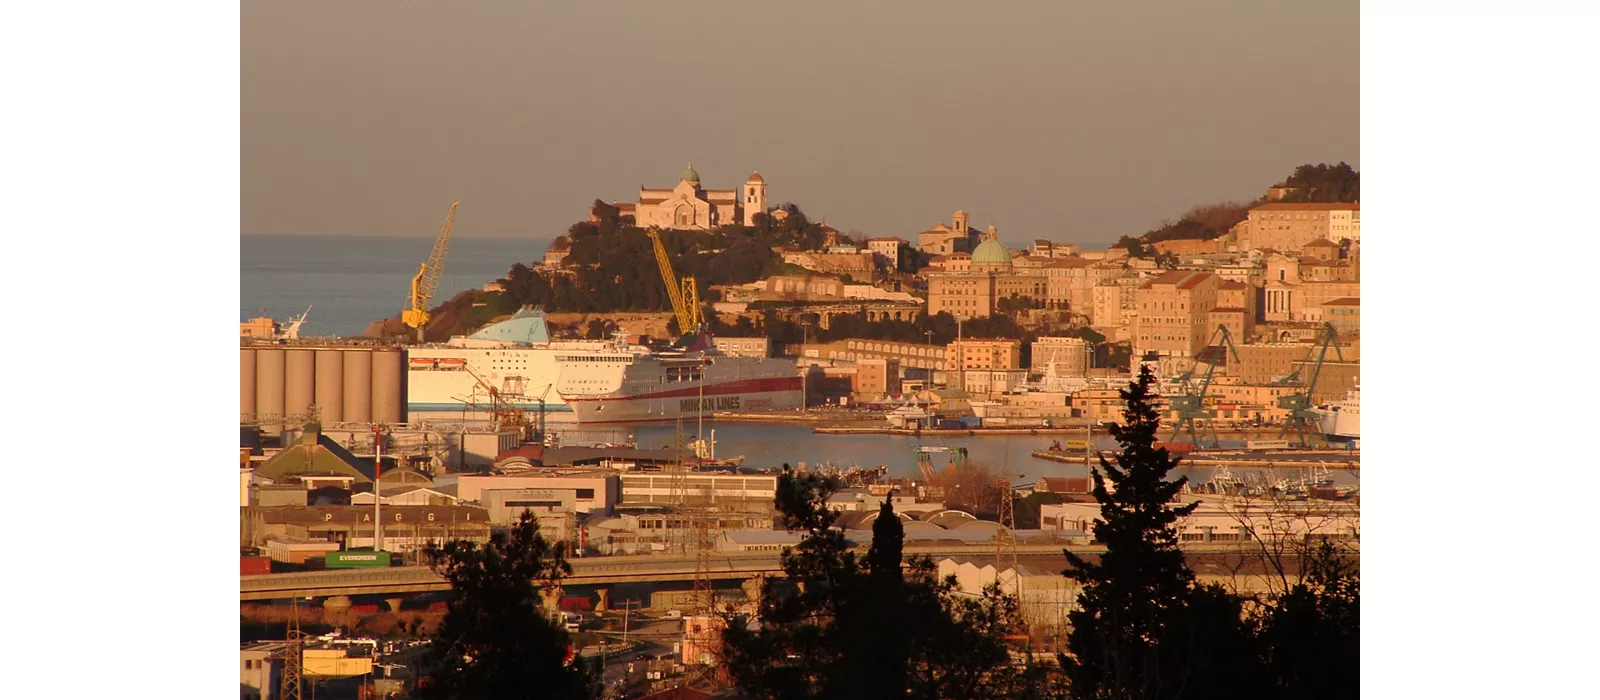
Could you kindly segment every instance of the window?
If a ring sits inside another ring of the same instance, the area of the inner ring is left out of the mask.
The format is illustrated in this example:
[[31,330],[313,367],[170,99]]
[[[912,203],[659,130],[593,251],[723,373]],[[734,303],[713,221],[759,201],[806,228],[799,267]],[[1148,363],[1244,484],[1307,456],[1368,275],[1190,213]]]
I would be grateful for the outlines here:
[[576,497],[579,499],[593,500],[594,496],[595,490],[591,488],[589,489],[576,489]]

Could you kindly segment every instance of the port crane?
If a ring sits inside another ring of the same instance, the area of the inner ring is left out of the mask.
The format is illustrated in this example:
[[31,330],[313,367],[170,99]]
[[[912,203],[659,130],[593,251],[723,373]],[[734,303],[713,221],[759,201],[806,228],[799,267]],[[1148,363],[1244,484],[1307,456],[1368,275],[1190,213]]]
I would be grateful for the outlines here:
[[306,312],[296,317],[290,317],[286,325],[277,334],[276,339],[281,341],[288,340],[298,340],[300,328],[301,328],[314,305],[308,305]]
[[926,456],[933,453],[948,453],[952,455],[952,463],[958,467],[964,465],[967,455],[967,449],[963,447],[935,446],[920,445],[914,448],[919,472],[926,481],[933,481],[937,474],[934,470],[931,460]]
[[[1227,363],[1228,352],[1232,351],[1233,360],[1239,360],[1236,347],[1226,326],[1219,325],[1206,345],[1196,357],[1197,363],[1177,378],[1176,382],[1183,393],[1170,399],[1170,406],[1178,415],[1168,442],[1174,441],[1185,427],[1191,440],[1198,447],[1200,440],[1196,433],[1195,422],[1196,418],[1207,419],[1214,418],[1214,414],[1205,408],[1205,399],[1217,365],[1216,357],[1212,355],[1202,378],[1197,382],[1194,375],[1202,355],[1213,347],[1220,351],[1222,363]],[[1207,420],[1205,428],[1209,429],[1213,447],[1219,444],[1214,420]],[[1206,431],[1202,428],[1201,437]]]
[[[519,406],[517,399],[527,399],[522,390],[524,378],[519,376],[507,377],[505,388],[496,388],[486,380],[468,367],[462,367],[474,379],[479,387],[488,394],[492,429],[497,430],[514,427],[519,431],[521,440],[543,443],[546,432],[546,398],[554,383],[548,384],[535,400],[538,405],[537,422],[530,426],[525,410]],[[469,405],[476,403],[468,400]]]
[[416,330],[418,342],[423,342],[425,327],[430,318],[429,308],[437,289],[447,257],[449,244],[453,228],[453,218],[460,201],[456,201],[451,205],[449,213],[436,241],[428,260],[422,263],[412,280],[408,300],[408,307],[402,313],[402,320],[405,325]]
[[689,335],[702,331],[705,323],[702,313],[694,276],[684,276],[681,280],[676,276],[661,239],[659,230],[652,227],[646,231],[652,242],[655,256],[682,334]]
[[[1313,393],[1328,351],[1331,347],[1339,361],[1343,361],[1342,352],[1337,344],[1337,331],[1331,323],[1324,323],[1317,343],[1309,350],[1305,359],[1300,362],[1290,374],[1278,379],[1274,384],[1281,386],[1298,386],[1300,390],[1288,396],[1279,397],[1277,404],[1279,408],[1288,409],[1289,413],[1277,439],[1283,440],[1292,427],[1297,430],[1302,448],[1308,446],[1305,427],[1310,426],[1314,432],[1320,434],[1320,428],[1315,422],[1316,414],[1311,411]],[[1308,380],[1302,376],[1308,364],[1312,364]]]

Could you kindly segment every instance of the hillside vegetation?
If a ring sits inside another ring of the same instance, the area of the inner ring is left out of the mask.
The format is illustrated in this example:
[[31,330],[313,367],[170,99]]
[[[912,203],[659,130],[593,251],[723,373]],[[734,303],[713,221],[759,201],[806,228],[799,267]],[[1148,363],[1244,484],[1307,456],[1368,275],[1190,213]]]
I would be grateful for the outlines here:
[[[429,340],[467,333],[529,304],[553,313],[597,314],[602,313],[671,311],[671,303],[656,260],[653,245],[645,230],[634,225],[630,217],[619,216],[616,208],[597,200],[591,208],[593,221],[574,223],[565,235],[552,242],[552,249],[569,251],[559,270],[548,270],[517,261],[499,281],[504,292],[466,291],[434,308],[427,332]],[[797,205],[786,204],[779,207],[787,216],[755,215],[754,226],[726,225],[709,232],[666,230],[660,233],[664,248],[678,277],[693,276],[702,301],[717,300],[709,286],[747,283],[779,273],[786,267],[773,246],[793,246],[802,250],[820,250],[826,238],[822,225],[811,222]],[[368,335],[391,336],[405,332],[397,317],[375,324]]]
[[[1246,219],[1251,208],[1266,203],[1269,199],[1264,195],[1249,202],[1228,201],[1193,207],[1175,222],[1168,221],[1138,237],[1122,236],[1113,247],[1127,248],[1133,256],[1147,257],[1155,255],[1151,244],[1174,240],[1211,240],[1226,234],[1231,228]],[[1280,201],[1288,203],[1349,203],[1359,201],[1359,172],[1346,163],[1335,164],[1300,165],[1285,179],[1273,187],[1293,188]]]

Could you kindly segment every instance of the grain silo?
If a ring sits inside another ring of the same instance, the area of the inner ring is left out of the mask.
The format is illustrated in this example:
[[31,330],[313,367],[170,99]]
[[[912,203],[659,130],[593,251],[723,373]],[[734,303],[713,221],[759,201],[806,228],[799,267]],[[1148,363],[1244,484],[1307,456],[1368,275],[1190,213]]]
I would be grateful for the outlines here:
[[344,382],[342,415],[343,421],[366,423],[372,421],[372,364],[373,352],[369,350],[348,350],[343,352],[343,382]]
[[405,397],[403,390],[404,369],[402,353],[393,349],[380,349],[373,352],[372,379],[372,421],[384,424],[397,424],[403,422]]
[[255,350],[251,348],[240,348],[240,422],[246,421],[256,413],[256,359]]
[[286,359],[284,405],[284,413],[290,416],[298,416],[307,412],[313,403],[315,395],[315,351],[308,349],[291,349],[286,351]]
[[261,348],[255,350],[256,364],[255,382],[256,392],[256,411],[259,420],[267,421],[262,424],[262,429],[273,436],[280,432],[285,403],[285,351],[278,348]]
[[344,353],[337,349],[317,349],[315,357],[315,375],[314,402],[320,412],[321,421],[326,425],[343,421],[343,357]]

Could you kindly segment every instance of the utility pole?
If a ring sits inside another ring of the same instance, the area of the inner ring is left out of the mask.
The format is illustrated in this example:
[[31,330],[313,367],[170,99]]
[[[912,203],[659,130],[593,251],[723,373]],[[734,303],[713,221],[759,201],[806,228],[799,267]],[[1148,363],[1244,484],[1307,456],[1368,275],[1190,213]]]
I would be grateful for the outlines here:
[[957,316],[958,328],[958,333],[956,358],[958,374],[958,390],[965,392],[966,390],[964,379],[964,356],[965,348],[963,343],[961,326],[962,318]]
[[808,404],[808,397],[809,397],[807,385],[809,371],[809,367],[805,366],[806,350],[805,346],[808,344],[808,334],[810,322],[802,317],[803,339],[801,351],[802,375],[802,400],[801,413],[806,412]]
[[374,533],[373,548],[375,552],[382,551],[381,516],[381,487],[382,447],[382,426],[374,423],[375,459],[375,475],[373,487],[374,499]]
[[704,396],[704,386],[706,379],[706,370],[708,366],[702,357],[701,363],[697,371],[698,372],[697,439],[701,446],[696,452],[697,456],[697,467],[703,465],[704,459],[702,455],[705,450],[704,415],[705,411]]

